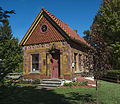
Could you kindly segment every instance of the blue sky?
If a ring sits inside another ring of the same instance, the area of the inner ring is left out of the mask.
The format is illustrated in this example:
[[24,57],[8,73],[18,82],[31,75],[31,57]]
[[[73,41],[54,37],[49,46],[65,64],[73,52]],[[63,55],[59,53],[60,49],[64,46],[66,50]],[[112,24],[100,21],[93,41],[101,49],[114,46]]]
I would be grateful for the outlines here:
[[83,37],[83,34],[84,30],[88,30],[90,27],[93,21],[93,19],[99,9],[100,3],[101,5],[101,0],[0,0],[0,6],[5,10],[15,10],[15,13],[17,14],[12,14],[10,18],[9,19],[13,34],[16,37],[20,40],[22,39],[25,34],[36,17],[43,6],[46,9],[58,18],[67,24],[74,30],[78,30],[78,34],[82,37]]

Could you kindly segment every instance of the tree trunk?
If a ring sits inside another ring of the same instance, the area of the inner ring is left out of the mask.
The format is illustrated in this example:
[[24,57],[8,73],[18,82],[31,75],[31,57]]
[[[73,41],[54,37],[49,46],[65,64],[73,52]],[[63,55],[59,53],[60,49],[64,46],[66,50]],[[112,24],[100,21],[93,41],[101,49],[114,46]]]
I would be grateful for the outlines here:
[[98,104],[98,93],[97,82],[97,76],[96,78],[96,104]]

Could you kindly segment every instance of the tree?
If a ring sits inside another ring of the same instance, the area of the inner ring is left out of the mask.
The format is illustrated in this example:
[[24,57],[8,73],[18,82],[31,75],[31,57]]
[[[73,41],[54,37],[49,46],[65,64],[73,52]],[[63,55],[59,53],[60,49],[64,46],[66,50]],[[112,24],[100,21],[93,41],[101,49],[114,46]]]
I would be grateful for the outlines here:
[[82,37],[90,44],[92,42],[90,41],[91,39],[90,31],[88,30],[86,30],[82,33],[86,36]]
[[[88,41],[91,46],[98,48],[98,47],[102,47],[102,50],[106,50],[108,51],[109,49],[110,54],[111,54],[109,58],[110,63],[113,68],[119,68],[120,66],[119,62],[120,56],[117,54],[115,54],[115,48],[110,46],[116,45],[116,43],[119,44],[118,47],[119,45],[118,51],[120,51],[120,42],[119,43],[120,39],[120,0],[103,0],[103,4],[100,6],[100,10],[97,13],[94,19],[94,21],[91,27],[91,29],[89,33],[86,33],[86,31],[83,33],[87,36],[84,36],[84,39]],[[97,41],[99,41],[99,43],[94,43]],[[111,48],[109,48],[108,47],[112,47]],[[115,58],[118,57],[118,59]]]
[[7,14],[15,14],[14,10],[9,11],[1,9],[3,8],[1,6],[0,9],[0,22],[4,22],[5,20],[5,18],[11,17]]
[[92,31],[91,30],[87,30],[82,33],[86,36],[82,37],[84,38],[84,41],[85,39],[87,43],[89,43],[93,48],[95,45],[95,43],[91,40],[95,37],[92,35],[91,34]]
[[112,65],[112,67],[113,65],[115,69],[119,69],[120,67],[120,42],[114,42],[116,43],[112,44],[109,46],[107,47],[112,51],[113,55],[112,53],[110,58],[109,58]]
[[19,42],[17,38],[13,37],[11,27],[10,28],[8,19],[3,19],[2,24],[0,27],[0,59],[2,59],[2,70],[0,70],[0,81],[3,81],[5,76],[9,73],[16,69],[18,66],[21,61],[22,63],[22,47],[20,47],[18,46],[18,42]]
[[[96,16],[94,22],[97,23],[96,29],[99,30],[98,32],[105,37],[109,38],[112,42],[119,40],[120,40],[120,34],[119,36],[120,32],[120,0],[104,0],[103,2],[103,6],[101,6],[99,11]],[[100,28],[100,29],[97,28],[101,27]]]
[[[105,43],[106,41],[106,47],[110,47],[112,48],[110,49],[111,53],[110,62],[113,68],[119,68],[120,66],[118,58],[119,60],[120,58],[120,57],[115,51],[117,50],[113,49],[116,47],[112,47],[114,43],[114,46],[117,44],[118,44],[118,51],[120,51],[120,41],[119,43],[120,39],[120,0],[104,0],[103,3],[103,4],[104,5],[100,6],[100,10],[99,11],[95,17],[94,22],[94,28],[93,30],[100,34],[100,35],[104,40]],[[117,59],[115,58],[118,57]]]
[[[95,78],[96,78],[96,99],[98,99],[98,95],[97,90],[97,80],[103,73],[101,72],[104,72],[109,69],[111,69],[111,65],[114,67],[117,65],[120,66],[119,64],[120,56],[119,54],[120,50],[120,0],[103,0],[103,4],[100,6],[100,10],[97,13],[94,19],[94,21],[91,27],[90,31],[85,31],[84,34],[87,35],[83,38],[90,44],[91,44],[92,48],[88,51],[88,55],[90,56],[92,55],[94,60],[92,61],[93,63],[93,67],[89,67],[88,66],[89,70],[93,70]],[[116,64],[111,64],[112,63],[114,58]],[[111,57],[113,59],[110,61],[109,61]],[[89,64],[91,61],[92,60],[89,60]],[[96,100],[97,104],[98,104],[98,100],[97,101]]]

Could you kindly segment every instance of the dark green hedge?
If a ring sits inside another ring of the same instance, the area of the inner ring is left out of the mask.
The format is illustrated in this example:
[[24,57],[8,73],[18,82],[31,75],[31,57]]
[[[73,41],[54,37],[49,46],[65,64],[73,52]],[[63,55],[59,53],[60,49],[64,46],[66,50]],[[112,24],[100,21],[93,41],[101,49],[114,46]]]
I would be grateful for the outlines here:
[[76,82],[64,83],[63,87],[64,86],[88,86],[88,81],[83,81],[85,82]]
[[111,82],[115,82],[120,83],[120,70],[107,70],[107,74],[101,77],[100,79],[103,80]]
[[100,79],[103,80],[111,82],[115,82],[120,83],[120,70],[107,70],[107,74],[101,77]]
[[120,77],[120,70],[108,70],[106,75],[104,76],[106,77],[115,78],[116,79]]

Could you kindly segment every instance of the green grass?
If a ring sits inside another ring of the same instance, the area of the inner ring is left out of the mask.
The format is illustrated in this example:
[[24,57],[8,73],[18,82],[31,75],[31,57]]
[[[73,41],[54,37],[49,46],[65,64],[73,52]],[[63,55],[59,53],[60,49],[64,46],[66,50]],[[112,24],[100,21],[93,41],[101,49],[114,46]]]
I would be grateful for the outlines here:
[[[120,84],[113,83],[102,81],[100,81],[100,85],[98,85],[98,98],[100,103],[105,104],[120,104]],[[72,88],[68,88],[63,90],[64,89],[56,89],[55,92],[59,94],[64,94],[66,98],[69,98],[69,101],[74,102],[72,103],[79,104],[81,102],[81,104],[82,104],[82,102],[87,101],[92,101],[94,102],[96,98],[96,92],[95,87],[91,87],[93,88],[75,88],[77,89]]]
[[[35,89],[35,86],[25,86],[21,87],[0,87],[0,104],[94,104],[89,102],[95,102],[95,97],[96,99],[95,93],[96,95],[95,88],[96,87],[88,88],[68,88],[62,89],[64,88],[58,88],[53,90],[41,89]],[[98,87],[98,96],[100,104],[120,104],[120,84],[112,83],[103,81],[99,82],[101,83]]]

